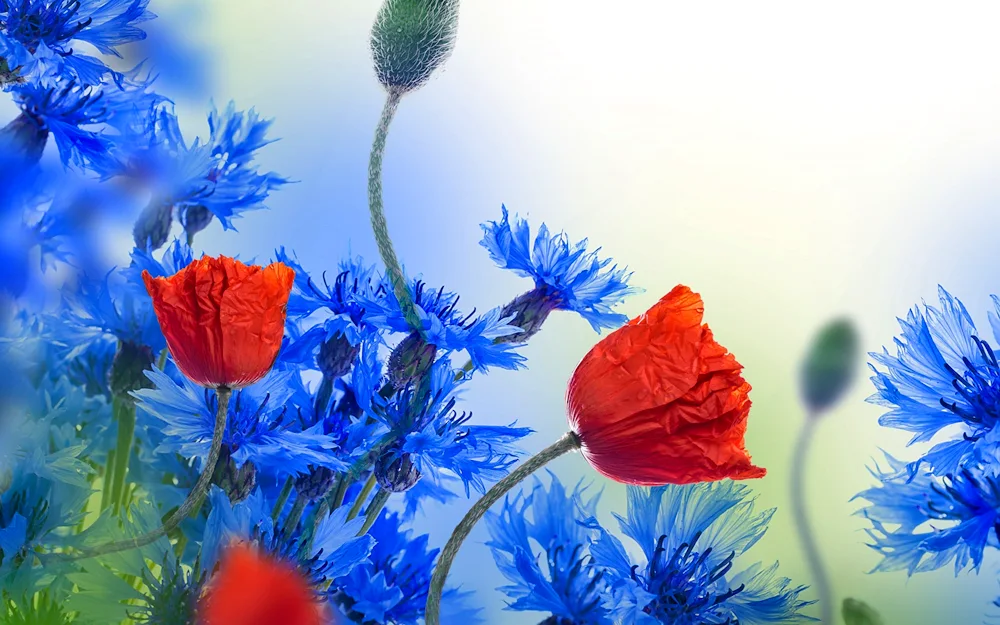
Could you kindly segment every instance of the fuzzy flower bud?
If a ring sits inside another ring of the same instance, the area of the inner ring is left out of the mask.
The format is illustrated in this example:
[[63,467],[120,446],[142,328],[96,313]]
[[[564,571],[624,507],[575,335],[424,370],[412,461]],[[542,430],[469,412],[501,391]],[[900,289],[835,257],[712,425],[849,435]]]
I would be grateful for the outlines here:
[[140,345],[130,341],[123,341],[119,346],[112,363],[109,376],[109,384],[112,395],[126,396],[130,391],[154,387],[149,379],[143,373],[152,368],[154,360],[154,354],[148,346]]
[[211,222],[213,218],[213,214],[206,207],[199,205],[187,206],[181,213],[180,218],[189,242],[199,232],[205,229]]
[[295,485],[296,492],[311,500],[317,499],[327,492],[332,484],[335,476],[334,472],[330,469],[325,467],[312,467],[310,472],[299,476],[296,480]]
[[383,454],[376,463],[374,470],[377,482],[383,490],[393,493],[405,492],[411,489],[420,479],[421,475],[411,460],[409,454],[398,455],[393,452]]
[[388,372],[391,382],[395,388],[403,388],[418,381],[429,372],[434,362],[436,354],[436,347],[426,342],[415,332],[414,331],[398,344],[391,354],[388,361]]
[[523,331],[501,337],[496,342],[515,343],[524,343],[539,332],[550,313],[558,308],[560,303],[558,295],[545,285],[543,285],[519,296],[505,306],[500,315],[505,318],[514,315],[514,319],[509,324],[521,328]]
[[228,495],[231,502],[235,504],[243,501],[248,498],[256,486],[256,466],[248,460],[242,467],[238,467],[232,458],[230,449],[228,445],[223,445],[220,452],[220,456],[213,476],[212,483],[218,486]]
[[168,203],[155,202],[146,206],[139,215],[133,227],[133,239],[136,247],[143,251],[155,250],[161,247],[167,242],[173,221],[173,205]]
[[838,319],[827,324],[816,336],[803,364],[800,381],[802,397],[807,406],[813,414],[818,414],[832,407],[848,389],[853,379],[859,355],[859,339],[853,323],[846,319]]
[[403,92],[414,90],[427,82],[433,72],[446,60],[453,50],[456,36],[458,19],[458,0],[386,0],[378,14],[371,35],[371,45],[376,73],[380,81],[387,89]]
[[360,345],[352,345],[343,333],[339,332],[330,339],[325,341],[321,344],[317,358],[317,365],[324,375],[333,379],[341,377],[349,373],[360,350]]
[[0,153],[5,161],[13,155],[17,158],[21,159],[24,165],[33,165],[38,163],[44,151],[50,132],[23,112],[0,130]]

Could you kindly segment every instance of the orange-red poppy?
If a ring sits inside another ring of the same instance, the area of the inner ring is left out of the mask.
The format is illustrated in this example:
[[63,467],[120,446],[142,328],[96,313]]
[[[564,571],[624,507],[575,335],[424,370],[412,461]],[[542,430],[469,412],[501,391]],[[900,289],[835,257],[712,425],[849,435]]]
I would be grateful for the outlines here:
[[303,575],[291,565],[261,553],[255,547],[242,543],[233,543],[223,551],[218,569],[211,579],[197,609],[197,622],[202,625],[322,625],[322,612],[314,592]]
[[701,297],[684,286],[677,286],[648,311],[606,337],[585,356],[570,380],[567,397],[570,426],[580,439],[582,453],[597,471],[619,482],[648,486],[763,477],[765,470],[753,465],[745,447],[744,439],[751,402],[748,394],[751,388],[741,375],[742,366],[715,340],[707,325],[701,324],[704,310]]
[[154,278],[145,270],[142,277],[152,298],[158,320],[175,363],[185,375],[202,386],[238,388],[258,382],[272,367],[281,345],[288,301],[294,278],[294,271],[280,262],[264,267],[244,264],[237,260],[223,256],[215,258],[205,256],[172,276]]

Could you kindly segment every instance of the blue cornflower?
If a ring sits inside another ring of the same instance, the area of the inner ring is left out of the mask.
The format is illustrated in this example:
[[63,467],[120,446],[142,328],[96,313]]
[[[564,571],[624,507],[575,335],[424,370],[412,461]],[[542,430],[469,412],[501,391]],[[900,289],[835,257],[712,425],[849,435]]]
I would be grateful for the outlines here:
[[[293,393],[290,383],[291,372],[272,372],[257,384],[235,391],[231,400],[223,443],[238,468],[249,461],[260,471],[275,475],[301,474],[307,472],[309,465],[322,466],[335,470],[343,470],[347,466],[338,456],[336,443],[330,436],[323,434],[321,423],[303,430],[297,427],[287,405]],[[178,453],[187,458],[204,459],[208,455],[217,405],[216,393],[198,386],[182,375],[177,381],[156,368],[145,373],[156,388],[134,391],[138,409],[163,423],[160,427],[164,437],[157,450],[161,452]]]
[[426,401],[421,390],[407,387],[386,398],[378,392],[383,386],[382,365],[377,356],[377,345],[372,341],[362,344],[361,354],[352,374],[356,396],[361,406],[371,417],[384,424],[396,437],[396,446],[386,453],[407,456],[423,477],[441,485],[446,475],[452,475],[461,479],[468,497],[471,488],[484,493],[487,485],[505,476],[520,454],[517,442],[533,431],[528,427],[470,425],[471,414],[457,412],[455,407],[462,380],[456,378],[449,360],[445,358],[437,361],[428,373]]
[[906,464],[887,455],[889,470],[875,473],[883,484],[860,493],[855,497],[867,500],[871,504],[858,512],[871,521],[874,528],[867,530],[873,541],[870,546],[878,551],[884,558],[872,571],[906,570],[909,575],[941,568],[953,560],[956,574],[968,566],[979,571],[986,546],[1000,547],[996,531],[1000,518],[1000,476],[983,470],[982,466],[967,466],[954,475],[940,477],[923,467],[912,475]]
[[765,569],[758,563],[734,574],[735,560],[743,555],[761,538],[774,511],[756,512],[752,498],[748,500],[749,488],[731,481],[648,489],[629,486],[627,516],[619,519],[621,530],[641,548],[642,557],[632,559],[620,540],[599,526],[593,518],[586,522],[600,531],[600,537],[589,548],[597,566],[603,569],[611,589],[604,604],[617,621],[637,624],[700,625],[704,623],[754,625],[815,621],[800,611],[812,603],[798,598],[805,589],[777,576],[777,563]]
[[[517,369],[524,367],[524,357],[514,351],[520,345],[500,340],[520,331],[510,323],[514,315],[504,315],[498,307],[476,318],[475,309],[467,315],[457,309],[459,295],[440,288],[430,288],[422,280],[416,279],[410,285],[410,292],[421,324],[419,344],[432,346],[436,355],[443,356],[462,350],[466,350],[475,370],[482,371],[490,367]],[[387,278],[383,278],[382,286],[372,294],[358,297],[365,309],[364,318],[367,323],[381,329],[415,336],[405,318]]]
[[639,289],[627,285],[632,273],[615,266],[608,267],[612,260],[598,258],[598,249],[588,252],[586,239],[571,245],[565,232],[553,236],[544,224],[540,226],[533,243],[527,222],[516,217],[511,224],[506,207],[502,206],[503,215],[500,222],[493,221],[482,224],[484,236],[481,242],[497,265],[535,281],[535,289],[517,298],[503,309],[504,316],[516,315],[513,324],[521,328],[521,332],[507,340],[523,341],[538,331],[550,312],[554,310],[568,310],[578,313],[587,320],[596,331],[619,326],[628,319],[625,315],[612,312],[612,308]]
[[[380,297],[383,288],[376,279],[374,266],[366,266],[360,257],[340,261],[339,272],[331,286],[324,275],[321,284],[311,278],[294,257],[282,248],[276,251],[276,259],[293,268],[295,272],[295,280],[288,306],[288,322],[294,334],[281,351],[280,362],[293,366],[314,367],[329,377],[336,378],[348,374],[365,331],[370,331],[364,321],[365,310],[362,300]],[[302,333],[298,328],[298,320],[308,318],[318,321]]]
[[585,502],[580,484],[569,494],[553,474],[550,488],[546,489],[537,477],[530,495],[507,499],[499,513],[488,513],[486,518],[491,536],[490,547],[498,567],[510,584],[501,588],[513,601],[508,606],[509,610],[541,611],[551,615],[554,623],[569,623],[573,625],[610,625],[612,621],[602,600],[607,588],[603,571],[595,565],[589,554],[589,547],[596,534],[595,530],[578,521],[578,517],[589,518],[596,516],[597,496]]
[[176,274],[194,261],[194,255],[192,249],[183,241],[176,239],[164,250],[158,261],[151,251],[138,248],[134,248],[131,254],[131,265],[121,271],[127,280],[128,285],[134,288],[137,293],[149,297],[142,276],[143,271],[148,271],[152,277],[166,277]]
[[[422,618],[433,568],[439,550],[429,550],[427,534],[412,538],[410,530],[403,529],[399,514],[383,512],[373,525],[369,532],[376,542],[369,556],[369,561],[354,568],[351,574],[336,579],[330,589],[329,596],[333,603],[339,606],[352,622],[392,625],[419,622]],[[470,593],[448,588],[442,596],[443,622],[472,625],[483,622],[479,616],[480,609],[469,607],[467,603]]]
[[138,113],[160,101],[162,97],[148,91],[149,81],[134,74],[116,84],[108,82],[89,84],[57,74],[56,76],[15,85],[10,89],[22,113],[0,131],[0,146],[5,152],[19,154],[25,162],[34,163],[40,159],[50,134],[57,147],[63,164],[101,172],[111,171],[116,168],[117,161],[113,153],[120,139],[120,132],[130,124]]
[[[117,47],[145,38],[145,33],[136,25],[156,16],[146,9],[149,0],[1,0],[0,5],[0,23],[4,35],[30,54],[37,54],[42,49],[50,50],[59,56],[75,77],[93,85],[110,71],[101,60],[80,53],[73,44],[85,41],[103,54],[119,56]],[[24,64],[25,59],[21,57],[7,63],[13,68]]]
[[233,229],[232,220],[248,210],[260,209],[271,191],[289,181],[272,172],[259,173],[253,160],[255,152],[272,141],[264,138],[272,122],[260,119],[253,108],[246,112],[236,110],[235,103],[231,102],[221,113],[214,106],[208,116],[210,135],[206,141],[197,139],[189,145],[184,138],[177,118],[170,106],[155,106],[143,122],[130,128],[123,156],[124,168],[103,171],[104,175],[126,174],[144,181],[151,186],[153,200],[138,223],[134,234],[137,246],[143,248],[151,238],[155,249],[165,243],[175,209],[189,239],[211,223],[213,215],[227,229]]
[[[948,431],[946,436],[909,467],[914,473],[920,465],[926,465],[933,474],[940,476],[956,473],[968,462],[997,463],[1000,459],[1000,432],[995,427],[1000,417],[1000,366],[992,348],[979,334],[969,314],[961,302],[939,286],[940,309],[925,304],[923,310],[915,306],[904,319],[899,319],[902,335],[895,340],[897,353],[893,357],[886,349],[881,353],[872,353],[872,379],[877,391],[868,401],[890,408],[878,421],[881,425],[914,433],[910,444],[929,442]],[[997,311],[989,314],[995,337],[1000,339],[1000,298],[993,297]]]

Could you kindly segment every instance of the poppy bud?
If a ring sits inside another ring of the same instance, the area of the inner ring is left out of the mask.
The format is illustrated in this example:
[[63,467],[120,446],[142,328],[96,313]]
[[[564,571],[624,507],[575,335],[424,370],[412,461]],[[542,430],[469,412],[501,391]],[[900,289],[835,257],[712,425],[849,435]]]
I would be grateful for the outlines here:
[[334,379],[341,377],[349,373],[360,350],[360,345],[352,345],[343,333],[339,332],[321,344],[317,358],[317,365],[324,376]]
[[23,112],[0,130],[0,154],[4,155],[5,160],[13,155],[22,160],[21,165],[33,165],[38,163],[44,151],[49,135],[48,129]]
[[446,60],[453,50],[456,36],[458,19],[458,0],[386,0],[378,14],[371,35],[371,45],[376,73],[380,81],[387,89],[405,92],[421,87],[436,69]]
[[143,373],[153,367],[154,355],[150,347],[129,341],[121,342],[112,362],[109,376],[109,386],[113,395],[124,396],[131,391],[147,388],[152,388],[152,383]]
[[225,549],[221,557],[219,569],[210,580],[198,606],[197,615],[199,625],[322,625],[322,611],[316,600],[314,591],[305,577],[291,564],[275,559],[246,544],[233,543]]
[[418,381],[431,370],[436,354],[436,347],[428,343],[416,332],[412,332],[402,341],[395,348],[390,355],[387,366],[390,381],[396,389],[403,388]]
[[333,471],[326,467],[310,467],[310,471],[297,477],[295,483],[296,492],[310,500],[316,500],[325,494],[333,483],[335,475]]
[[153,202],[148,205],[141,211],[133,227],[133,238],[136,248],[145,251],[156,250],[163,246],[168,240],[173,221],[173,205],[169,203]]
[[232,457],[229,445],[223,445],[213,475],[212,484],[219,486],[228,496],[233,504],[241,502],[248,498],[256,486],[256,467],[252,462],[248,461],[238,468],[235,461]]
[[551,312],[559,307],[559,301],[548,286],[544,285],[519,296],[505,306],[501,313],[501,317],[505,318],[514,315],[510,325],[519,327],[523,331],[498,338],[496,342],[513,343],[524,343],[539,332],[543,324]]
[[801,391],[804,402],[814,415],[829,409],[839,400],[849,387],[853,379],[859,355],[859,339],[853,323],[846,319],[839,319],[829,323],[817,334],[803,363],[800,381]]
[[884,621],[876,611],[863,602],[852,598],[848,598],[843,601],[842,610],[843,620],[846,625],[884,625]]
[[751,388],[741,376],[742,365],[716,341],[707,325],[701,324],[704,310],[701,298],[685,286],[677,286],[648,311],[601,340],[582,360],[570,380],[567,395],[569,421],[584,456],[599,473],[622,483],[651,486],[763,477],[765,470],[753,465],[743,442],[751,403],[748,394]]
[[147,270],[141,275],[152,298],[157,318],[173,358],[181,372],[197,384],[211,388],[239,388],[253,384],[265,376],[274,364],[281,346],[287,305],[294,278],[294,270],[281,263],[273,263],[265,267],[245,264],[222,255],[218,258],[203,257],[172,276],[154,278]]
[[408,491],[422,478],[420,473],[412,462],[409,454],[398,455],[395,451],[381,455],[376,464],[374,470],[377,482],[382,489],[392,493],[396,493]]
[[205,229],[211,222],[213,218],[213,213],[203,206],[199,205],[193,205],[184,208],[180,214],[181,221],[189,241],[199,232]]

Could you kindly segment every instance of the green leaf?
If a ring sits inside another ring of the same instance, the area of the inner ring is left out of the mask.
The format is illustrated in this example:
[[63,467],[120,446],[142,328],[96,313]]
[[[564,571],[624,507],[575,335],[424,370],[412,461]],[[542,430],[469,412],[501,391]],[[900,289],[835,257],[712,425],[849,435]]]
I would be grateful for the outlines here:
[[876,611],[865,603],[856,599],[848,598],[843,601],[842,608],[843,619],[846,625],[884,625],[884,622],[877,611]]

